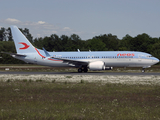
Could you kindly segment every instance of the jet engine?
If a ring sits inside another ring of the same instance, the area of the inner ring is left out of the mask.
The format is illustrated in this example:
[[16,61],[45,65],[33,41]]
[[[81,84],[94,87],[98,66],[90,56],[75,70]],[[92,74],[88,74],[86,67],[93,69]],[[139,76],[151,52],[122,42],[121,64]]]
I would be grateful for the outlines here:
[[114,68],[112,67],[105,67],[105,63],[102,61],[97,61],[89,63],[88,68],[89,66],[89,69],[94,71],[103,70],[112,70]]
[[105,63],[102,61],[97,61],[89,63],[88,67],[89,67],[90,70],[105,70]]

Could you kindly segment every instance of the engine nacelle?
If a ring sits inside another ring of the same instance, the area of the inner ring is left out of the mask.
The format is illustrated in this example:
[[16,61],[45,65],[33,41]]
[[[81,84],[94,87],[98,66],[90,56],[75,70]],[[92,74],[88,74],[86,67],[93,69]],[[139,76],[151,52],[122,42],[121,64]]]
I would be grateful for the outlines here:
[[89,67],[90,70],[105,70],[105,63],[102,61],[97,61],[89,63],[88,67]]

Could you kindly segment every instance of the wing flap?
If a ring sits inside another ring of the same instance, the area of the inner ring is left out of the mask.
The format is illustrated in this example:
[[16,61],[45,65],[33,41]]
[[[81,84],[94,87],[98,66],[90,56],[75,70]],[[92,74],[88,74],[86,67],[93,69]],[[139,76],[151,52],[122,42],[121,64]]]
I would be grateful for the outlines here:
[[51,57],[51,59],[54,59],[61,60],[65,63],[77,65],[88,65],[89,61],[83,61],[70,59],[60,58],[55,57]]
[[46,58],[52,59],[56,60],[54,59],[59,60],[64,61],[62,62],[68,64],[72,66],[77,66],[88,65],[89,62],[87,61],[83,61],[71,59],[59,58],[55,57],[51,57],[51,56],[45,49],[44,47],[43,50],[46,56]]

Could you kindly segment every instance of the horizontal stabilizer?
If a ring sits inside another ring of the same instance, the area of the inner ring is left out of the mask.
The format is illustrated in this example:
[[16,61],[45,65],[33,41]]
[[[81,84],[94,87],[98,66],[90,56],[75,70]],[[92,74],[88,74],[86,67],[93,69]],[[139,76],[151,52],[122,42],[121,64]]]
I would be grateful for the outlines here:
[[14,55],[17,56],[22,57],[26,57],[26,55],[25,55],[14,53],[2,52],[0,53],[8,54],[12,56]]

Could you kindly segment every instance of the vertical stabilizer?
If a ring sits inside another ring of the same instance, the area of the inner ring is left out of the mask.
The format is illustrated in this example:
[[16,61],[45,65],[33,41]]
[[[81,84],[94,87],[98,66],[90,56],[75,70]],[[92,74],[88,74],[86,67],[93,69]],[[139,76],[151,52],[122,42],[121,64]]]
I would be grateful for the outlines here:
[[22,33],[18,28],[17,26],[13,26],[9,27],[11,28],[12,35],[16,49],[17,53],[23,54],[27,53],[31,53],[36,52],[35,48],[29,41]]

